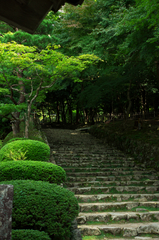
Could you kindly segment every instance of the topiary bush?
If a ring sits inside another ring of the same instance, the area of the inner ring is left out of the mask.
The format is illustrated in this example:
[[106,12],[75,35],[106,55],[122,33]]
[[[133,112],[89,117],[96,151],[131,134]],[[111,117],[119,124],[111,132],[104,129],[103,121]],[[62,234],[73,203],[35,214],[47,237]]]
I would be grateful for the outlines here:
[[4,141],[3,146],[11,142],[19,140],[30,140],[25,138],[15,137],[17,138],[12,138],[6,142],[7,141]]
[[42,231],[43,232],[36,230],[32,230],[26,229],[16,230],[12,229],[12,240],[51,240],[51,239],[48,234]]
[[20,160],[24,160],[43,161],[48,161],[50,156],[50,149],[48,145],[42,142],[28,139],[29,140],[19,140],[11,142],[7,144],[0,149],[0,161],[5,161]]
[[59,166],[52,163],[45,162],[29,161],[9,161],[5,162],[1,162],[0,167],[0,181],[11,180],[23,180],[30,179],[38,181],[40,180],[58,184],[63,183],[66,179],[66,174],[63,168]]
[[71,236],[71,224],[73,220],[77,217],[79,210],[78,204],[77,200],[72,192],[55,184],[51,184],[47,182],[28,180],[14,180],[10,181],[6,181],[0,182],[0,184],[10,184],[14,186],[13,210],[12,215],[12,229],[31,229],[43,231],[48,233],[51,238],[55,240],[55,239],[66,240]]

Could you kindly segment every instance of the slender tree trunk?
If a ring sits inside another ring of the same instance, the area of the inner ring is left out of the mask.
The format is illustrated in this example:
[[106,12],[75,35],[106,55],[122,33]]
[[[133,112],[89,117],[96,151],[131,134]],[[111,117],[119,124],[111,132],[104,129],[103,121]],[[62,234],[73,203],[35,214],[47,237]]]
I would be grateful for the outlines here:
[[94,124],[94,109],[90,108],[90,120],[91,124]]
[[76,109],[76,124],[79,124],[80,120],[79,119],[79,107],[77,102]]
[[51,112],[49,107],[48,109],[49,119],[49,123],[51,123]]
[[31,111],[31,107],[32,103],[30,102],[29,101],[28,106],[25,122],[25,138],[29,138],[29,124]]
[[60,123],[60,119],[59,110],[59,102],[57,100],[56,111],[57,111],[56,120],[57,123]]
[[[12,122],[12,126],[13,136],[16,137],[16,136],[20,131],[20,122],[21,122],[19,118],[20,118],[20,114],[19,112],[15,112],[13,113],[14,121]],[[25,89],[24,82],[20,80],[18,83],[20,87],[20,89],[21,93],[20,91],[19,101],[17,102],[17,106],[18,105],[25,102],[25,95],[24,97]],[[19,78],[23,76],[22,75],[21,73],[17,73],[17,75]]]
[[44,109],[43,104],[42,106],[42,110],[43,120],[43,124],[45,120]]
[[127,119],[128,119],[130,112],[131,107],[132,105],[132,101],[130,95],[131,88],[132,80],[130,80],[129,85],[127,92],[128,108],[127,106],[126,120]]
[[72,104],[71,100],[67,100],[68,111],[69,115],[69,123],[73,124],[72,123]]
[[65,125],[66,123],[66,119],[65,108],[64,99],[61,104],[62,108],[62,121]]
[[20,121],[19,120],[15,120],[18,119],[19,119],[20,113],[19,112],[15,112],[14,114],[13,112],[13,116],[16,118],[13,122],[12,121],[12,126],[13,136],[16,137],[16,136],[20,131]]

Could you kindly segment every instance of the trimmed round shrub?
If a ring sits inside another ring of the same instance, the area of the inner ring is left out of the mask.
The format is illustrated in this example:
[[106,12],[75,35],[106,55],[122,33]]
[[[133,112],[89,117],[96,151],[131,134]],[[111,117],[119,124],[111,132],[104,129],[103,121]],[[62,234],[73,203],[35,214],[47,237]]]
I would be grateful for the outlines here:
[[0,167],[0,181],[13,180],[25,180],[30,179],[38,181],[40,180],[43,181],[47,181],[51,183],[55,183],[58,184],[63,183],[66,179],[66,174],[63,168],[59,166],[52,163],[45,162],[29,161],[9,161],[5,162],[1,162]]
[[19,140],[11,142],[7,144],[0,149],[0,161],[5,161],[20,160],[24,160],[43,161],[48,161],[50,156],[50,149],[48,145],[44,143],[39,141],[33,140],[27,139],[29,140]]
[[14,137],[16,138],[12,138],[7,141],[5,141],[3,142],[3,146],[11,142],[19,140],[33,140],[43,142],[45,143],[46,142],[42,139],[36,138],[35,136],[35,139],[26,138],[18,137]]
[[32,230],[26,229],[16,230],[12,229],[12,240],[51,240],[51,239],[48,234],[42,231],[43,232],[36,230]]
[[28,180],[15,180],[11,181],[6,181],[0,182],[0,184],[9,184],[14,186],[13,210],[12,215],[12,229],[31,229],[43,231],[48,233],[51,238],[56,239],[64,240],[68,239],[71,235],[71,223],[79,213],[79,209],[77,200],[72,192],[55,184],[51,184],[47,182]]
[[17,137],[16,138],[12,138],[6,142],[3,143],[3,146],[11,142],[19,140],[29,140],[31,139]]

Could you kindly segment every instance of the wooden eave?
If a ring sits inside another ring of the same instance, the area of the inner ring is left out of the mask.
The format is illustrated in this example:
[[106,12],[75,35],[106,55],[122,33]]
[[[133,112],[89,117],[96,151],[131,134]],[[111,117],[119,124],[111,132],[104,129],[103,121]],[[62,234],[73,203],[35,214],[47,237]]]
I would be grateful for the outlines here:
[[41,22],[50,10],[57,12],[61,7],[63,5],[67,2],[68,3],[74,5],[82,4],[83,0],[0,0],[0,20],[4,21],[7,23],[23,30],[30,33],[34,33],[37,28]]

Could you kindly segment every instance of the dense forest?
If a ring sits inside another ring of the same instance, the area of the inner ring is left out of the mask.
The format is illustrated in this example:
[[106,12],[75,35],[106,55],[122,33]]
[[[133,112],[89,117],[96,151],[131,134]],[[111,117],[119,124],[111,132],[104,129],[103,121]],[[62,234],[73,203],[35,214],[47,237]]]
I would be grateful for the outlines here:
[[34,34],[30,34],[13,27],[1,21],[0,24],[0,122],[4,129],[11,125],[15,136],[18,133],[20,122],[25,121],[25,136],[28,136],[29,119],[31,115],[35,116],[39,116],[40,120],[44,122],[71,123],[93,123],[97,121],[105,121],[110,118],[127,118],[136,114],[141,114],[143,117],[149,114],[157,112],[159,107],[159,27],[158,23],[159,17],[159,5],[158,0],[86,0],[81,6],[74,7],[70,5],[65,5],[58,13],[49,12]]

